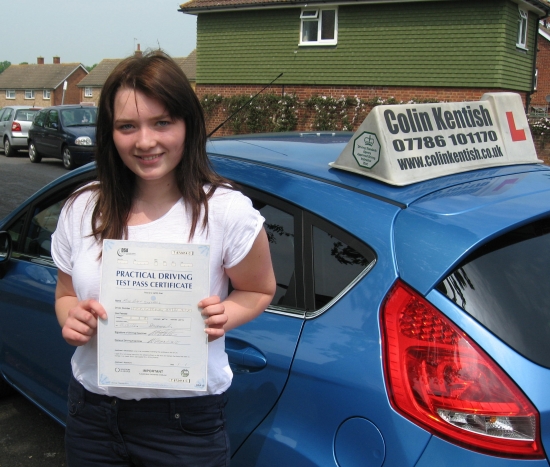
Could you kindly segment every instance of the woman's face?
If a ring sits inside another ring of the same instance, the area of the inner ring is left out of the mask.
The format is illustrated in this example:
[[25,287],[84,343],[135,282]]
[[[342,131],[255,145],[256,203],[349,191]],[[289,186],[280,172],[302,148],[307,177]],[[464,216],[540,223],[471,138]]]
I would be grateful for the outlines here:
[[113,140],[120,156],[125,165],[143,181],[174,181],[174,170],[181,160],[183,156],[186,128],[184,121],[172,119],[161,102],[129,88],[121,88],[115,96],[114,109]]

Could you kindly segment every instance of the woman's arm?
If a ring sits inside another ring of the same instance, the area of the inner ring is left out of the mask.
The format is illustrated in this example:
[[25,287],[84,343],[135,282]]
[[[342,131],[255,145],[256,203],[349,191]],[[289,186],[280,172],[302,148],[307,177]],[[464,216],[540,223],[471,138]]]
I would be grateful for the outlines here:
[[254,242],[251,249],[244,259],[235,266],[226,270],[234,289],[222,303],[217,295],[200,301],[198,306],[203,308],[202,314],[207,317],[205,321],[207,327],[205,331],[209,336],[209,340],[214,340],[224,335],[225,332],[241,325],[253,319],[263,312],[271,302],[276,290],[276,283],[272,265],[268,239],[263,227]]
[[92,299],[79,302],[74,289],[71,276],[58,269],[58,278],[55,296],[55,309],[58,321],[62,328],[62,334],[65,340],[71,345],[78,346],[86,344],[97,331],[97,321],[98,317],[105,320],[108,316],[100,303]]

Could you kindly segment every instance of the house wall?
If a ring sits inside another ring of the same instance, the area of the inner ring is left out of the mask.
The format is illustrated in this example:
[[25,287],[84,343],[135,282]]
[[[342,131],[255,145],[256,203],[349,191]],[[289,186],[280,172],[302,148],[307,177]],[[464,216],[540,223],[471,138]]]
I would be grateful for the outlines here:
[[25,90],[16,90],[15,95],[15,99],[5,99],[6,90],[2,89],[0,92],[0,108],[5,106],[18,105],[26,105],[40,107],[51,106],[51,99],[43,99],[43,90],[35,90],[35,99],[25,99]]
[[[199,14],[197,26],[197,91],[204,84],[228,84],[235,85],[268,83],[283,71],[279,84],[310,85],[328,85],[499,88],[526,91],[531,89],[533,46],[526,51],[515,48],[518,23],[518,6],[510,0],[461,0],[450,2],[446,1],[340,6],[338,10],[338,45],[321,47],[298,46],[300,27],[300,8]],[[537,18],[529,13],[529,44],[534,44]]]
[[531,105],[547,106],[546,96],[550,96],[550,41],[539,35],[538,44],[537,62],[538,76],[538,81],[537,90],[532,94]]
[[63,104],[80,104],[80,89],[76,85],[88,74],[82,67],[78,67],[75,72],[71,74],[67,81],[67,88],[64,99],[63,98],[63,87],[61,84],[52,94],[52,103],[49,105],[61,105],[62,101],[63,100]]
[[80,102],[83,103],[90,103],[96,106],[98,105],[99,99],[101,93],[102,87],[91,87],[92,91],[92,97],[85,97],[85,88],[81,86],[80,91]]

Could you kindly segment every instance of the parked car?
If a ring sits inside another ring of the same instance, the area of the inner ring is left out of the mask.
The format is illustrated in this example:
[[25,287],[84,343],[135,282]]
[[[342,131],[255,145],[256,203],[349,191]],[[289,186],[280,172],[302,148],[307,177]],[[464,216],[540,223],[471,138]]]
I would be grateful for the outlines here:
[[40,111],[36,116],[28,133],[28,141],[29,157],[32,163],[40,163],[43,157],[51,157],[62,159],[64,167],[69,170],[93,160],[95,149],[95,136],[97,113],[97,107],[82,105],[61,105],[46,108]]
[[28,131],[32,123],[33,119],[40,109],[39,107],[19,106],[7,106],[0,110],[0,139],[6,156],[10,157],[15,155],[19,149],[23,149],[27,148],[27,141]]
[[[234,466],[430,467],[435,466],[548,467],[550,440],[550,310],[550,288],[544,285],[550,272],[550,168],[524,156],[530,136],[506,106],[486,114],[469,102],[456,110],[433,107],[447,129],[410,141],[429,147],[414,163],[405,161],[412,121],[427,126],[426,116],[418,106],[404,106],[411,115],[386,105],[377,112],[393,134],[372,130],[349,133],[274,134],[217,138],[208,142],[209,157],[217,172],[237,182],[264,217],[277,281],[277,292],[269,308],[257,319],[227,333],[226,348],[234,375],[226,411]],[[78,185],[95,177],[92,163],[62,177],[42,189],[0,223],[0,372],[5,380],[62,424],[67,412],[66,398],[73,350],[63,339],[53,309],[57,272],[50,254],[50,239],[66,196]],[[349,156],[390,175],[381,182],[361,166],[353,166],[353,171],[334,168]],[[426,179],[395,186],[391,177],[408,172],[411,179],[420,174]],[[402,163],[388,164],[387,147],[395,147]],[[464,114],[478,124],[474,130],[457,126]],[[494,119],[509,112],[507,133]],[[517,159],[509,156],[515,147]]]

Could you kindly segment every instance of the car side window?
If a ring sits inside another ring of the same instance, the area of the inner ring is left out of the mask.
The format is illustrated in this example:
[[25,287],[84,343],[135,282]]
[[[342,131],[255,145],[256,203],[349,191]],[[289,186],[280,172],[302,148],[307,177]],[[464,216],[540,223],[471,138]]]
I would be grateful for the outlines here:
[[12,241],[12,248],[14,252],[22,252],[22,236],[23,228],[25,223],[25,219],[27,214],[26,212],[19,216],[7,229]]
[[46,118],[47,112],[45,111],[40,111],[37,115],[33,123],[35,126],[42,127],[44,126],[45,116]]
[[9,109],[6,109],[2,117],[2,121],[8,121],[10,118],[13,112],[13,109],[7,108]]
[[23,253],[33,257],[51,259],[51,237],[56,228],[60,213],[65,202],[65,198],[50,205],[43,209],[38,209],[30,221],[28,233],[25,239],[25,244]]
[[48,113],[48,117],[45,124],[45,127],[53,129],[57,129],[58,127],[59,118],[58,115],[58,111],[56,110],[52,110]]
[[348,286],[352,283],[355,278],[372,262],[351,246],[333,234],[314,226],[312,230],[313,240],[313,263],[314,279],[315,309],[318,310],[326,305]]
[[265,199],[259,199],[258,195],[247,193],[251,198],[254,206],[265,219],[264,227],[268,238],[274,271],[276,278],[277,287],[275,295],[272,301],[271,306],[287,308],[298,308],[296,289],[295,256],[295,216],[289,212],[275,206]]

